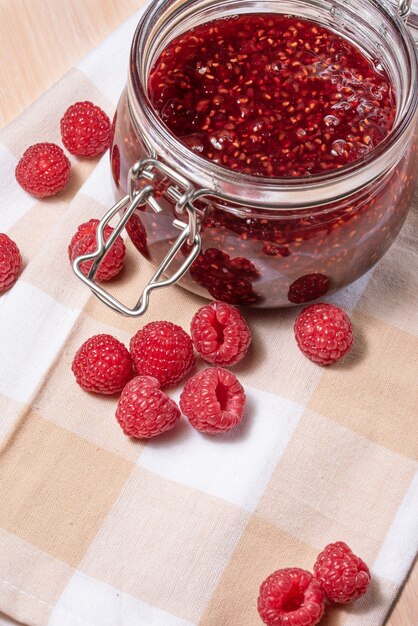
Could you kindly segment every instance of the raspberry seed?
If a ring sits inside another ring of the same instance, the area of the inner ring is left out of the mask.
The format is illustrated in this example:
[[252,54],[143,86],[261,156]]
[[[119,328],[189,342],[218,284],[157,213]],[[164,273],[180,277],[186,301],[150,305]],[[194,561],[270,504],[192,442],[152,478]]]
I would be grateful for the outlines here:
[[42,198],[52,196],[61,191],[67,184],[69,179],[71,166],[70,162],[60,147],[52,143],[39,143],[29,147],[24,153],[16,166],[15,175],[17,181],[24,190],[36,197]]
[[188,334],[179,326],[167,321],[154,321],[143,327],[130,341],[130,350],[137,373],[142,376],[151,376],[157,379],[163,387],[177,383],[185,377],[193,366],[195,361],[192,342]]

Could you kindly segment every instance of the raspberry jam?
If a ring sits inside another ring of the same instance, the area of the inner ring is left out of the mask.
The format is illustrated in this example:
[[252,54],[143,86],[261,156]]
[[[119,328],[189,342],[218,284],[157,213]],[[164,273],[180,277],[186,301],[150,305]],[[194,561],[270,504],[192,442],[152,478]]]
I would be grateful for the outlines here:
[[[140,23],[132,45],[130,78],[118,106],[111,157],[112,171],[118,199],[126,195],[129,169],[137,162],[151,155],[189,179],[197,191],[204,188],[206,196],[192,202],[200,215],[201,252],[179,284],[192,292],[211,298],[254,307],[277,307],[303,304],[324,297],[361,276],[379,260],[394,241],[406,217],[416,184],[417,158],[417,133],[416,52],[408,36],[376,1],[358,0],[359,8],[352,15],[341,3],[338,28],[330,26],[328,4],[314,13],[311,2],[300,0],[295,6],[301,17],[277,14],[277,0],[263,0],[263,13],[256,13],[248,3],[248,12],[237,16],[225,15],[231,3],[220,0],[152,0]],[[125,227],[138,251],[156,267],[180,234],[172,220],[188,218],[176,213],[174,199],[165,191],[172,181],[163,179],[153,185],[162,211],[157,213],[147,204],[140,206]],[[169,270],[176,271],[191,252],[185,243]],[[380,40],[375,40],[377,19],[386,27]],[[397,48],[387,42],[400,41]]]
[[303,176],[341,167],[365,155],[381,142],[391,129],[395,115],[395,99],[392,85],[382,66],[374,66],[358,49],[338,35],[319,25],[293,17],[276,14],[246,14],[203,24],[177,37],[163,50],[151,73],[148,84],[148,92],[153,105],[168,128],[192,150],[220,165],[248,174],[274,177]]

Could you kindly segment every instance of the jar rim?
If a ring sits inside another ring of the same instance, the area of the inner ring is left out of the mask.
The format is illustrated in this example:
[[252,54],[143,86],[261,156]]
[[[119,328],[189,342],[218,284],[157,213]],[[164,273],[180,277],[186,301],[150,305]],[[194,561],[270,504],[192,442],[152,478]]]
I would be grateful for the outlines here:
[[[329,190],[329,201],[350,195],[382,174],[399,159],[405,147],[403,139],[413,120],[418,107],[418,90],[414,88],[418,81],[418,52],[411,34],[392,6],[379,0],[361,0],[367,5],[376,9],[388,23],[395,28],[405,49],[409,73],[409,90],[401,112],[387,136],[366,155],[340,168],[301,177],[262,177],[233,170],[217,164],[193,152],[171,132],[158,115],[152,105],[139,66],[139,51],[143,50],[152,28],[152,21],[158,13],[170,8],[176,0],[152,0],[145,10],[137,27],[131,49],[131,60],[128,81],[128,102],[138,130],[155,154],[161,156],[173,166],[181,167],[193,181],[221,192],[228,197],[237,195],[237,184],[240,191],[240,202],[281,205],[301,205],[307,190],[324,190],[325,185]],[[153,128],[153,139],[149,142],[144,138],[141,128]],[[324,197],[322,192],[317,202],[311,197],[308,205],[323,204]],[[348,0],[333,0],[333,4],[345,8]],[[181,6],[199,5],[195,0],[186,0]],[[390,152],[393,157],[388,167],[387,157]],[[272,11],[262,9],[266,13]]]

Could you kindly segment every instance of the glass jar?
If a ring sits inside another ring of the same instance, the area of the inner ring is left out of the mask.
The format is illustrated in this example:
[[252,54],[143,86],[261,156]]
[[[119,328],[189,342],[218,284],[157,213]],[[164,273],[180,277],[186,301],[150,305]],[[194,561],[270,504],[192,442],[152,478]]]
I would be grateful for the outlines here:
[[[122,222],[138,251],[159,269],[135,308],[129,309],[116,301],[93,282],[94,267],[87,281],[99,297],[121,312],[130,315],[139,315],[146,309],[149,294],[162,275],[171,275],[157,284],[165,286],[179,280],[182,286],[195,293],[234,304],[258,307],[280,307],[310,302],[354,281],[372,267],[390,247],[404,222],[416,186],[418,158],[417,103],[417,51],[412,37],[396,10],[375,0],[217,0],[154,0],[146,9],[136,31],[132,45],[128,83],[119,103],[115,120],[115,132],[111,155],[111,167],[120,209],[125,213]],[[390,77],[396,94],[397,114],[392,131],[375,149],[361,159],[339,169],[303,178],[265,178],[248,175],[224,168],[199,156],[176,138],[161,121],[152,107],[147,94],[147,79],[154,62],[170,40],[197,25],[217,18],[249,12],[280,12],[317,22],[355,44],[372,62],[382,64]],[[108,248],[102,247],[100,260]]]

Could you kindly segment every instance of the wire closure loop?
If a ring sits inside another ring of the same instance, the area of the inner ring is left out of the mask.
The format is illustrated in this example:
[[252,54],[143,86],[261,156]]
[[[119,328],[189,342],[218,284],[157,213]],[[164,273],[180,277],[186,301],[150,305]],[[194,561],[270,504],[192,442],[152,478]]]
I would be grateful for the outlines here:
[[[143,315],[148,310],[150,294],[154,290],[170,286],[178,282],[188,270],[197,257],[201,248],[200,221],[193,204],[196,193],[192,184],[183,176],[164,164],[152,158],[147,158],[135,163],[128,173],[128,193],[107,212],[99,223],[96,232],[96,250],[76,258],[73,263],[73,269],[78,278],[84,282],[98,298],[115,311],[125,316],[136,317]],[[154,195],[154,185],[157,179],[157,173],[167,177],[176,184],[169,186],[166,193],[176,203],[175,207],[177,214],[187,213],[189,218],[188,223],[176,219],[172,222],[181,232],[146,286],[135,306],[130,309],[95,282],[95,277],[101,263],[130,218],[139,206],[147,204],[157,213],[163,210]],[[189,254],[177,270],[169,278],[161,279],[168,269],[185,242],[192,246]],[[123,214],[107,241],[104,240],[104,229],[119,212]],[[94,261],[86,277],[81,270],[81,265],[87,261]],[[136,184],[140,180],[154,184],[145,184],[139,191]]]
[[409,16],[412,10],[412,0],[398,0],[397,8],[400,18],[405,22],[407,22]]

